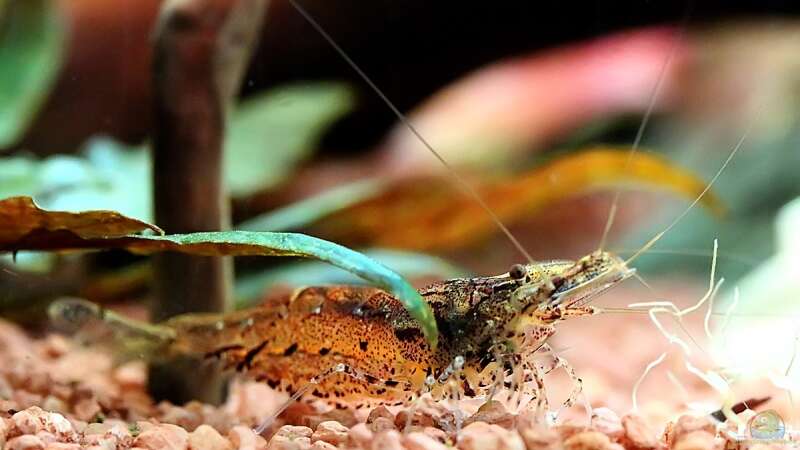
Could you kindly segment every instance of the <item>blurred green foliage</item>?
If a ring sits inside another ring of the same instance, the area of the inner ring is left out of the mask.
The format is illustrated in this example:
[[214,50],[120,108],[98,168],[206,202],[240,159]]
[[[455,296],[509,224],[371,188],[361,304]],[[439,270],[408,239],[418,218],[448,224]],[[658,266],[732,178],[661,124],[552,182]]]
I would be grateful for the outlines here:
[[[232,195],[247,195],[273,186],[288,177],[296,166],[311,155],[322,132],[337,118],[349,111],[353,105],[352,93],[345,85],[330,83],[319,83],[282,87],[243,102],[230,117],[230,129],[226,137],[225,178]],[[131,148],[107,138],[94,138],[88,142],[83,152],[79,156],[59,155],[40,160],[33,156],[13,156],[0,158],[0,198],[24,195],[31,196],[44,208],[71,211],[98,209],[117,210],[126,215],[148,221],[152,221],[152,182],[150,156],[147,149],[141,147]]]
[[51,0],[1,0],[0,5],[0,74],[0,149],[14,145],[22,137],[49,93],[61,66],[66,35],[66,28],[56,2]]
[[346,85],[333,83],[291,85],[273,90],[245,100],[238,106],[230,120],[226,138],[225,165],[225,177],[229,191],[234,196],[248,195],[256,191],[274,186],[290,177],[295,167],[310,156],[323,132],[336,120],[352,110],[355,101],[352,92]]
[[13,156],[0,158],[0,199],[15,196],[32,196],[40,206],[48,209],[68,211],[81,211],[93,209],[117,210],[128,216],[149,220],[152,216],[152,186],[149,154],[145,149],[129,148],[107,138],[94,138],[88,142],[81,156],[57,155],[42,159],[31,156]]
[[[655,245],[653,253],[645,255],[635,263],[645,277],[652,274],[674,273],[702,277],[708,277],[711,252],[714,238],[719,240],[719,273],[727,279],[730,286],[753,269],[758,261],[762,261],[776,252],[774,225],[776,211],[800,194],[800,184],[797,173],[800,163],[800,123],[796,122],[792,128],[782,135],[752,132],[743,147],[715,183],[714,188],[731,211],[723,219],[715,219],[699,211],[693,211]],[[686,167],[691,167],[708,179],[719,169],[722,161],[741,135],[741,130],[731,135],[723,142],[711,133],[686,133],[684,128],[673,123],[663,125],[654,130],[647,144],[658,146],[672,159]],[[641,225],[620,239],[615,248],[636,249],[678,215],[686,205],[664,203],[664,207],[648,216]],[[706,257],[688,257],[681,254],[681,250],[704,253]],[[714,157],[708,157],[710,149],[719,149]],[[673,254],[658,254],[662,248]]]
[[324,192],[262,214],[237,225],[238,229],[257,231],[280,231],[297,230],[307,226],[334,212],[344,209],[383,192],[386,183],[376,178],[372,178],[345,184],[332,188]]
[[[230,191],[235,195],[247,195],[273,186],[289,177],[296,166],[311,155],[321,134],[332,122],[352,109],[354,100],[351,89],[341,83],[308,83],[280,87],[243,102],[230,117],[230,128],[226,137],[225,176]],[[22,154],[0,158],[0,198],[31,196],[42,208],[67,211],[102,209],[114,210],[145,221],[153,221],[151,161],[149,151],[144,147],[130,147],[106,137],[96,137],[88,141],[80,155],[57,155],[45,158]],[[55,260],[48,254],[20,252],[15,260],[17,269],[42,272],[47,270]],[[14,71],[0,70],[0,80]],[[4,122],[2,104],[0,104],[0,130]],[[0,84],[0,98],[9,89]],[[0,256],[0,260],[9,260],[11,256]]]

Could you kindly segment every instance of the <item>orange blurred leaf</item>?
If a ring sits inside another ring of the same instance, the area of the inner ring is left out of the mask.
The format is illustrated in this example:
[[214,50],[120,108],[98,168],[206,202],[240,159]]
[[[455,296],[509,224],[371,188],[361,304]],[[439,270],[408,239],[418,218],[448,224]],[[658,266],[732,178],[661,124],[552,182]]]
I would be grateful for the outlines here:
[[[405,179],[392,185],[376,196],[321,218],[307,228],[307,232],[350,245],[370,245],[420,250],[442,249],[466,246],[499,231],[488,215],[472,197],[466,195],[447,177],[426,176],[421,178]],[[571,197],[603,189],[629,187],[665,190],[692,200],[698,197],[706,186],[705,182],[696,176],[658,156],[639,152],[632,155],[630,161],[628,151],[623,149],[596,148],[559,158],[529,171],[499,179],[474,183],[474,188],[504,223],[511,224],[527,216],[538,214],[550,206]],[[720,200],[709,191],[699,202],[714,214],[722,214],[724,209]]]

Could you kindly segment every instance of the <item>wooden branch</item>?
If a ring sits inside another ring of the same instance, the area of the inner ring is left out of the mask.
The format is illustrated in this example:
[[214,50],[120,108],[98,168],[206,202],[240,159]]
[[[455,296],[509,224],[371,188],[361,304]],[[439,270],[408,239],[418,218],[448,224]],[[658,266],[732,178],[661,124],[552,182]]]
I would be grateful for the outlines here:
[[[222,171],[225,115],[238,89],[262,22],[266,4],[264,0],[168,0],[164,5],[157,25],[154,60],[154,83],[155,107],[153,137],[154,188],[156,221],[166,232],[175,233],[220,230],[229,227],[230,217]],[[220,312],[229,308],[232,266],[228,258],[198,257],[165,253],[154,258],[156,296],[151,311],[153,320],[159,321],[177,314],[195,311]],[[180,403],[193,399],[219,403],[224,397],[224,380],[212,372],[201,373],[196,360],[151,367],[150,388],[154,396]]]

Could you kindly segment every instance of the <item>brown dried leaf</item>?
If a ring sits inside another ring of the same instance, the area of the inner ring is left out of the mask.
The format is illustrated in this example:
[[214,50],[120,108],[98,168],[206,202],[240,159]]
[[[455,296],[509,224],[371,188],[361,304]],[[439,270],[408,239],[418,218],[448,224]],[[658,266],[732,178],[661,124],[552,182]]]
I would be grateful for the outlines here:
[[136,219],[130,218],[113,211],[62,212],[48,211],[39,208],[30,197],[12,197],[0,201],[0,249],[4,250],[61,248],[59,249],[85,248],[84,241],[95,239],[115,238],[141,232],[149,229],[159,234],[164,234],[160,228]]

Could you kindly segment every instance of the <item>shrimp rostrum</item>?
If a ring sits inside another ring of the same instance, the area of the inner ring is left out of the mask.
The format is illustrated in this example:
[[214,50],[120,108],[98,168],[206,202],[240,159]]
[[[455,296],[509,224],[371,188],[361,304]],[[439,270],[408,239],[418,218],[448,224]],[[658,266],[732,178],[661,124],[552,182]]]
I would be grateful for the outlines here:
[[[225,314],[186,314],[155,325],[137,324],[85,301],[65,300],[53,304],[50,315],[76,329],[85,329],[93,322],[103,322],[134,354],[163,358],[190,356],[219,359],[227,366],[297,397],[320,398],[338,405],[402,404],[426,392],[441,399],[454,385],[467,396],[491,395],[498,387],[532,385],[541,387],[540,367],[534,367],[531,356],[547,346],[546,341],[554,332],[557,323],[570,317],[595,314],[588,302],[592,297],[634,274],[619,257],[599,250],[575,262],[559,261],[513,266],[509,272],[498,276],[454,279],[437,282],[418,291],[433,309],[440,332],[439,345],[431,348],[419,326],[395,297],[377,288],[358,286],[307,287],[283,299],[271,300],[258,307]],[[575,391],[567,403],[574,401]]]

